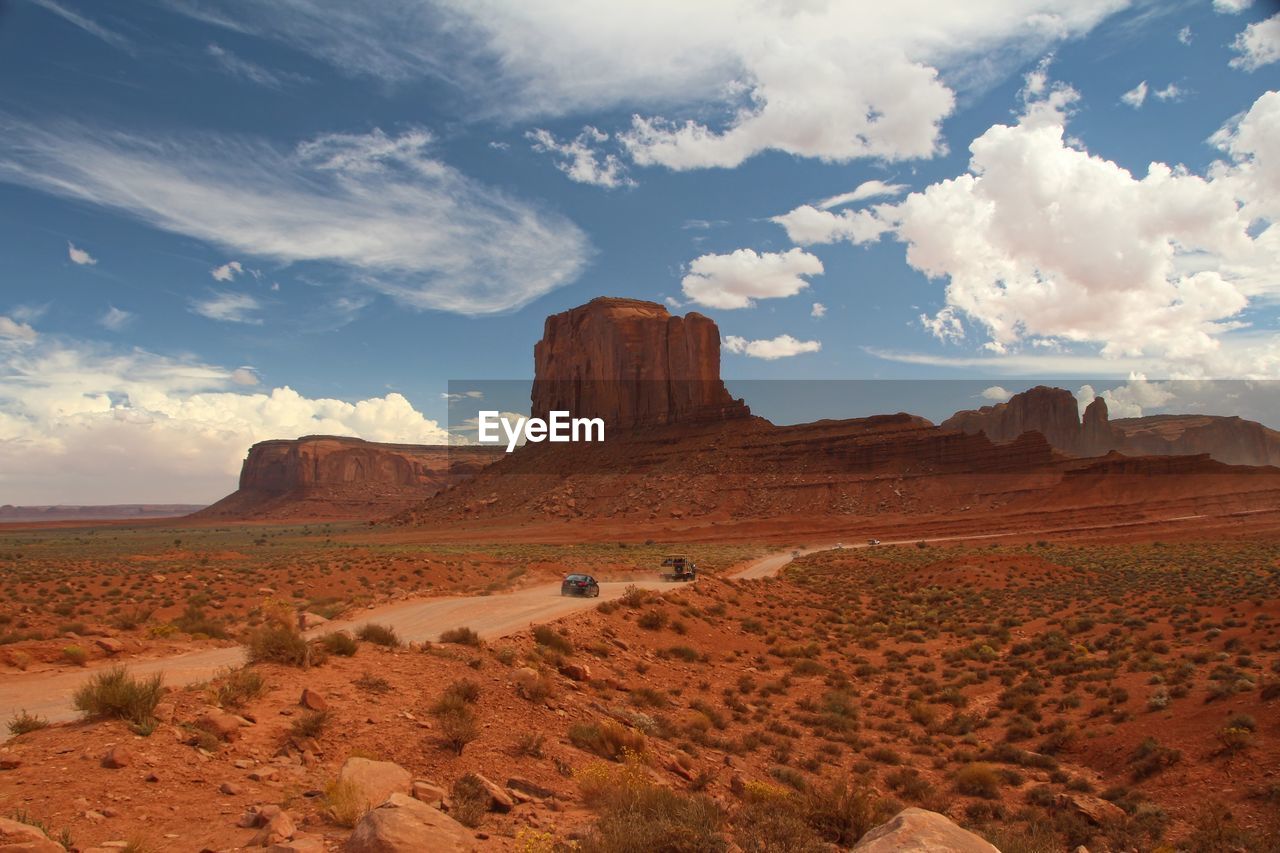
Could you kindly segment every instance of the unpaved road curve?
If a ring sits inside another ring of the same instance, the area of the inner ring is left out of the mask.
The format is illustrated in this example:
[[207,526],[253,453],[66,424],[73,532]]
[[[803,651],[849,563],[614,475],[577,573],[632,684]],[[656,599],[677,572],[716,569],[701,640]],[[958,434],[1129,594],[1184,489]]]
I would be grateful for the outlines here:
[[[544,584],[508,593],[484,596],[419,599],[391,604],[363,612],[358,619],[330,622],[321,631],[353,629],[370,621],[390,625],[404,641],[435,640],[444,629],[468,626],[487,639],[512,635],[539,623],[546,622],[618,597],[632,584],[647,589],[679,589],[679,585],[653,579],[602,583],[599,600],[559,596],[559,583]],[[72,703],[73,692],[104,664],[86,669],[51,673],[34,673],[0,678],[0,722],[6,722],[22,709],[57,723],[76,718]],[[241,646],[193,652],[154,660],[139,660],[128,665],[135,675],[162,673],[167,684],[177,687],[208,680],[220,669],[242,665],[245,658]],[[835,543],[774,552],[745,564],[727,576],[748,579],[774,576],[798,555],[836,548]],[[1164,523],[1176,519],[1152,519],[1137,521],[1019,533],[1023,536],[1086,531]],[[1008,537],[1010,532],[925,538],[930,543]],[[918,539],[880,543],[885,546],[915,543]],[[864,541],[843,547],[868,548]],[[1198,519],[1206,516],[1186,516],[1176,520]]]

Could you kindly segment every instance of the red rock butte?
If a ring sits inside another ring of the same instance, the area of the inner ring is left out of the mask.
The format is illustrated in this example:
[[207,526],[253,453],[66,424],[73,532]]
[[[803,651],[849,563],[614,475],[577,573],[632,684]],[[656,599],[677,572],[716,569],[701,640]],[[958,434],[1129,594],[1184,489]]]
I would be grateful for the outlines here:
[[743,401],[731,398],[720,377],[720,336],[715,322],[694,311],[682,317],[672,315],[658,303],[630,299],[599,297],[582,306],[548,317],[543,337],[534,348],[535,378],[532,393],[532,415],[544,418],[553,410],[564,410],[576,417],[603,418],[608,431],[638,427],[725,421],[749,417],[751,413]]

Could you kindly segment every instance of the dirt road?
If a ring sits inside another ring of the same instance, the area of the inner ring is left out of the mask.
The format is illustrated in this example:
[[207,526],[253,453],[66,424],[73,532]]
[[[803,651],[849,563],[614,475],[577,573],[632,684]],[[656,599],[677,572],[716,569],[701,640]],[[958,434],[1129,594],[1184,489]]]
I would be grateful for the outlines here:
[[[649,589],[676,589],[680,586],[656,579],[602,583],[600,599],[560,597],[558,583],[544,584],[510,593],[485,596],[420,599],[387,605],[363,612],[358,619],[331,622],[320,631],[354,629],[370,621],[390,626],[408,643],[436,639],[442,631],[456,627],[468,626],[487,639],[511,635],[538,624],[593,606],[598,602],[619,597],[630,584]],[[74,671],[11,676],[0,679],[0,721],[6,721],[22,709],[58,722],[76,718],[71,696],[100,667]],[[141,676],[162,672],[167,684],[178,686],[208,680],[220,669],[244,663],[244,648],[237,647],[194,652],[161,659],[137,661],[129,664],[130,671]],[[771,553],[739,567],[727,576],[748,579],[776,576],[797,555],[835,548],[837,542]],[[1206,518],[1197,514],[1176,519],[1154,519],[1019,533],[1023,536],[1111,529]],[[1013,534],[1003,532],[924,538],[928,543],[1003,538]],[[914,543],[914,539],[880,543],[885,546]],[[848,548],[867,548],[867,542],[843,544]]]
[[[330,622],[319,631],[351,630],[371,621],[391,626],[404,641],[436,640],[442,631],[457,627],[468,626],[487,639],[515,634],[530,627],[618,597],[632,584],[646,589],[679,588],[668,582],[649,580],[602,583],[600,598],[561,597],[558,583],[544,584],[510,593],[485,596],[424,599],[401,602],[362,612],[357,619]],[[22,709],[48,718],[52,723],[76,718],[71,699],[76,689],[105,664],[84,670],[11,676],[0,679],[0,721],[6,721]],[[130,662],[129,671],[140,676],[163,672],[166,684],[177,686],[209,680],[219,669],[241,665],[246,660],[243,647],[206,650],[160,659]]]

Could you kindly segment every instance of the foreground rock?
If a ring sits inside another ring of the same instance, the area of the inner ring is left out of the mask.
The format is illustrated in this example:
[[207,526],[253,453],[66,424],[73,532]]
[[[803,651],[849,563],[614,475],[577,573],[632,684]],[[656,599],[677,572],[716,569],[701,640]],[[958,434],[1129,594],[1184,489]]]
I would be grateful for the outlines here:
[[391,795],[387,801],[364,816],[357,825],[343,848],[346,853],[447,853],[463,853],[474,849],[470,832],[462,825],[437,809],[404,795],[397,793]]
[[338,782],[354,784],[362,793],[370,807],[377,807],[394,794],[410,795],[413,778],[410,772],[394,762],[378,761],[357,757],[351,757],[345,762],[338,775]]
[[65,853],[64,847],[48,838],[46,834],[38,828],[6,818],[0,818],[0,851],[19,853]]
[[975,834],[963,829],[941,814],[917,808],[911,807],[905,809],[889,821],[867,832],[851,850],[867,853],[1001,853],[998,849]]

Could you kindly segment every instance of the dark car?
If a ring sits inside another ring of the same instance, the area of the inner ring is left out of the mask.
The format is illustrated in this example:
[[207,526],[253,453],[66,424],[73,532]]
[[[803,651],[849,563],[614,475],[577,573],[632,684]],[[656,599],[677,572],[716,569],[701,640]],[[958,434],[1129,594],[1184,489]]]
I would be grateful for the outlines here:
[[597,597],[601,594],[598,582],[593,577],[583,574],[569,574],[562,580],[561,595],[579,595],[587,597]]

